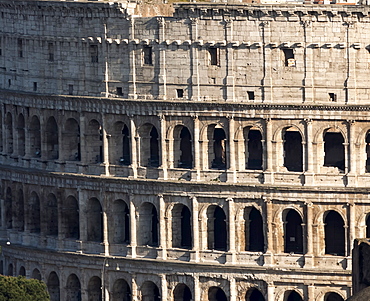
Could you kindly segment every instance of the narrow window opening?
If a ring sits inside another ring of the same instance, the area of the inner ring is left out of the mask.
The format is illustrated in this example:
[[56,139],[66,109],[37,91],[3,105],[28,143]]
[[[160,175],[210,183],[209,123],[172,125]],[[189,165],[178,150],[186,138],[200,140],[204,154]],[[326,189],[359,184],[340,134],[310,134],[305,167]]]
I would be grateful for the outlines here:
[[53,62],[54,60],[54,44],[52,43],[48,43],[48,61]]
[[251,100],[255,100],[255,96],[254,91],[247,91],[248,99]]
[[366,220],[366,238],[370,238],[370,214],[368,214]]
[[333,255],[344,256],[345,254],[345,235],[344,222],[341,216],[337,212],[333,211],[329,211],[324,220],[325,234],[325,254],[329,254]]
[[122,87],[117,87],[116,90],[116,94],[119,96],[123,96],[123,92]]
[[256,208],[246,208],[244,212],[245,228],[245,250],[255,252],[264,252],[264,243],[263,226],[263,222],[261,214]]
[[285,242],[285,253],[290,253],[303,254],[303,239],[302,220],[299,214],[294,210],[289,210],[285,218],[285,230],[284,234]]
[[18,55],[21,59],[23,56],[23,43],[22,39],[18,39]]
[[69,85],[69,95],[73,95],[73,85]]
[[338,168],[343,173],[345,168],[345,163],[344,159],[345,155],[344,147],[343,142],[344,144],[344,139],[341,133],[329,132],[324,133],[324,166],[330,167],[334,167]]
[[249,129],[247,133],[246,132],[244,133],[245,141],[245,143],[246,169],[257,170],[262,170],[263,156],[262,136],[260,131],[258,130]]
[[221,169],[225,169],[226,167],[226,135],[223,129],[221,128],[215,128],[214,131],[213,141],[214,141],[213,145],[214,159],[212,162],[212,168]]
[[90,45],[90,49],[91,63],[98,63],[98,45]]
[[8,86],[10,87],[12,83],[11,84],[11,79],[8,79]]
[[336,102],[337,101],[337,97],[336,93],[329,93],[329,100],[333,102]]
[[37,82],[33,82],[33,91],[37,91]]
[[159,145],[158,140],[159,136],[157,131],[155,127],[152,127],[152,129],[150,133],[150,159],[149,166],[155,167],[159,167]]
[[302,139],[301,134],[297,131],[291,129],[293,128],[289,128],[285,130],[283,139],[284,141],[284,165],[288,171],[292,171],[299,172],[303,171],[303,154]]
[[295,67],[296,65],[296,63],[294,55],[293,49],[289,48],[286,48],[282,49],[284,54],[284,58],[285,66],[290,67]]
[[176,89],[177,97],[178,98],[183,98],[184,96],[184,90],[182,89]]
[[218,49],[214,47],[209,47],[208,50],[210,62],[210,65],[218,65],[219,61],[218,63]]
[[185,127],[184,126],[180,133],[180,156],[179,163],[178,167],[183,168],[192,168],[192,143],[190,131]]
[[152,55],[153,57],[152,48],[151,46],[144,46],[143,49],[143,61],[144,65],[151,65],[153,64],[153,60]]

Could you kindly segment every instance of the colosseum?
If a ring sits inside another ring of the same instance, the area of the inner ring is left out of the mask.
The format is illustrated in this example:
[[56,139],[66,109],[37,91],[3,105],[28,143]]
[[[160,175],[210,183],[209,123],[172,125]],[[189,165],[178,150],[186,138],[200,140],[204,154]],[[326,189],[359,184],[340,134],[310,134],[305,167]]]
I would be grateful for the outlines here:
[[367,184],[370,180],[370,5],[348,5],[209,3],[181,3],[150,7],[131,1],[112,2],[0,0],[0,210],[0,274],[21,275],[45,281],[53,301],[342,301],[351,296],[352,246],[355,237],[370,237],[370,201]]

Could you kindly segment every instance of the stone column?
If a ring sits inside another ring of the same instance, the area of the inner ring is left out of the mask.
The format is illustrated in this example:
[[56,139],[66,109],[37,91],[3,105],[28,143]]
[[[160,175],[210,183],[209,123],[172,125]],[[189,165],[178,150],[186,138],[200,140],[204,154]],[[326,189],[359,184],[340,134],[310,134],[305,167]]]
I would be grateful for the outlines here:
[[105,176],[109,176],[110,172],[109,171],[109,144],[108,135],[106,130],[107,124],[105,117],[105,114],[102,114],[102,132],[103,154],[103,158],[104,172]]
[[356,147],[355,120],[349,120],[348,123],[348,131],[349,135],[348,139],[349,143],[348,150],[349,154],[348,155],[348,160],[346,163],[346,165],[348,161],[348,168],[347,181],[348,181],[347,185],[352,186],[357,186],[357,182],[356,175],[360,173],[361,172],[357,167],[358,163],[357,165],[358,159],[361,163],[361,157],[360,153],[356,154],[356,150],[358,150]]
[[235,144],[234,140],[235,130],[235,121],[233,116],[228,117],[229,123],[229,136],[228,161],[227,159],[229,166],[228,181],[231,182],[235,183],[236,182],[236,178],[235,159]]
[[314,263],[313,258],[313,233],[312,229],[313,217],[313,203],[311,202],[307,202],[306,205],[306,242],[305,240],[306,247],[305,262],[305,266],[310,267],[312,267]]
[[168,298],[167,281],[166,276],[165,274],[161,274],[160,276],[161,280],[161,300],[169,300]]
[[270,281],[266,284],[268,284],[267,291],[267,298],[268,296],[267,300],[270,301],[274,301],[275,299],[275,287],[273,281]]
[[165,210],[166,212],[164,197],[163,199],[163,195],[159,195],[159,227],[160,245],[159,247],[161,250],[158,255],[161,259],[165,260],[167,256],[166,256],[167,251],[166,250],[167,246],[166,241],[166,225]]
[[194,295],[193,300],[196,301],[201,301],[201,292],[199,282],[199,276],[194,274],[193,278],[194,282]]
[[264,255],[266,265],[272,265],[273,263],[273,251],[274,253],[273,246],[273,235],[272,230],[273,232],[272,225],[272,201],[270,198],[266,198],[265,201],[265,210],[266,214],[264,224],[264,230],[266,234],[265,237],[265,244],[267,244],[266,251]]
[[[5,154],[6,152],[6,136],[5,119],[5,105],[2,105],[1,116],[2,120],[1,129],[2,133],[1,137],[2,139],[0,143],[1,143],[1,153]],[[26,134],[25,132],[25,136],[27,136]],[[26,127],[25,130],[26,132]],[[25,138],[26,140],[26,137]],[[26,149],[25,150],[26,152]]]
[[227,261],[233,264],[236,262],[235,245],[235,218],[234,205],[234,201],[231,197],[226,200],[228,202],[229,216],[228,215],[229,225],[229,253],[232,253],[226,257],[230,257]]
[[130,238],[131,256],[132,258],[136,258],[137,237],[137,233],[136,226],[137,222],[136,213],[136,209],[134,203],[134,196],[132,195],[129,196],[130,204],[130,209],[129,207],[130,215]]
[[80,173],[85,173],[84,167],[87,166],[86,159],[87,150],[86,139],[86,135],[85,122],[86,122],[84,114],[81,111],[80,116],[80,125],[79,123],[80,129],[80,158],[81,156],[80,163]]
[[163,180],[167,180],[168,176],[167,171],[167,156],[166,137],[166,122],[165,117],[166,116],[162,115],[158,117],[160,118],[160,123],[161,131],[160,137],[161,155],[161,165],[163,173],[162,178]]
[[[355,238],[356,238],[355,233],[356,213],[355,215],[355,203],[352,201],[347,204],[347,209],[349,212],[350,213],[346,215],[349,216],[349,220],[347,221],[347,225],[349,225],[349,235],[347,236],[349,239],[348,245],[347,248],[347,252],[346,256],[350,257],[351,255],[351,251],[353,247],[353,243]],[[348,268],[351,269],[351,265],[350,264]]]
[[259,23],[260,28],[261,32],[260,37],[262,38],[261,45],[262,49],[261,49],[263,60],[263,67],[262,90],[262,102],[273,102],[272,81],[272,56],[271,52],[272,52],[271,48],[265,46],[270,43],[271,38],[270,27],[269,21],[264,21]]
[[131,149],[131,167],[133,175],[132,174],[133,178],[137,178],[137,174],[138,158],[138,148],[137,141],[138,137],[136,137],[136,128],[134,120],[132,116],[130,118],[130,129]]
[[268,184],[273,184],[274,180],[273,169],[273,144],[272,140],[273,136],[272,127],[272,123],[271,119],[265,119],[266,129],[266,141],[264,151],[264,162],[268,162],[265,166],[265,173],[264,171],[265,177],[265,183]]
[[192,180],[199,181],[200,179],[200,162],[201,158],[200,153],[200,131],[199,119],[197,115],[195,115],[194,117],[193,115],[194,129],[194,136],[193,140],[194,148],[194,169],[196,173],[195,178],[192,177]]
[[233,50],[232,46],[230,43],[233,39],[233,20],[231,19],[226,19],[228,20],[224,20],[225,28],[225,39],[227,42],[227,46],[225,47],[226,53],[226,60],[225,58],[226,66],[226,101],[235,101],[235,82],[234,69]]
[[191,261],[198,262],[199,260],[199,223],[198,202],[196,197],[191,197],[192,203],[192,230],[193,246],[191,256]]
[[83,245],[87,240],[87,218],[86,214],[87,210],[86,206],[87,200],[84,191],[81,190],[81,188],[77,187],[78,196],[79,212],[79,220],[80,244],[80,251],[84,250],[83,249]]
[[129,82],[132,82],[129,86],[129,90],[128,97],[132,99],[136,99],[137,97],[136,76],[136,44],[132,42],[135,38],[135,17],[131,15],[129,18],[129,22],[130,26],[129,31],[129,42],[128,46],[129,54]]
[[158,26],[159,40],[158,50],[159,56],[159,61],[158,92],[158,98],[161,99],[165,100],[167,98],[166,79],[166,46],[163,42],[166,40],[165,33],[165,18],[163,17],[157,17]]
[[136,274],[133,273],[132,276],[131,283],[131,287],[132,301],[139,301],[138,296],[138,289],[136,281]]
[[101,191],[101,199],[103,200],[103,204],[102,208],[103,212],[103,238],[104,250],[105,256],[109,256],[109,237],[108,219],[107,214],[108,208],[108,202],[106,194],[105,195],[104,191]]
[[229,281],[230,291],[230,301],[236,301],[237,299],[237,293],[236,282],[235,278],[231,278]]
[[305,119],[306,131],[306,166],[304,166],[305,173],[305,185],[313,185],[314,183],[314,173],[313,166],[314,162],[313,157],[314,159],[313,148],[313,141],[312,124],[312,120],[310,119]]
[[189,93],[189,97],[191,97],[191,100],[199,101],[201,100],[200,91],[199,65],[199,54],[198,45],[196,42],[198,39],[198,18],[190,18],[191,22],[190,35],[191,35],[190,56],[191,78],[191,93]]
[[313,283],[311,283],[307,285],[307,300],[315,300],[315,284]]

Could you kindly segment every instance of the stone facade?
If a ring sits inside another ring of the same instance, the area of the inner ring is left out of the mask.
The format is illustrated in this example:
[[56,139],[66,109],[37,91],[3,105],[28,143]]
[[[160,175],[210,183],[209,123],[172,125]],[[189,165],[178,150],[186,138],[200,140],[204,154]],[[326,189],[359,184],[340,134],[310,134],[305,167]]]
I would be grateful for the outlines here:
[[333,301],[347,299],[351,294],[352,245],[355,237],[370,237],[370,205],[367,186],[370,176],[369,42],[370,28],[369,8],[365,6],[271,6],[239,4],[175,4],[173,14],[156,17],[143,17],[137,14],[140,8],[133,3],[25,1],[0,1],[0,22],[0,148],[2,273],[38,278],[46,281],[53,300],[89,301],[128,300],[136,301],[173,300],[217,301],[262,300],[290,301],[301,300]]

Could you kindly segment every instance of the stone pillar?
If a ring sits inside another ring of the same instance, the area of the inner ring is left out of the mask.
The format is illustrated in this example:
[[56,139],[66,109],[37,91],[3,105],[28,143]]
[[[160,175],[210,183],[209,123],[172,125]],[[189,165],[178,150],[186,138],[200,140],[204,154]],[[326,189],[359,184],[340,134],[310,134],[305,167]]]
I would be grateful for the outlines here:
[[196,301],[201,301],[201,293],[199,281],[199,276],[194,274],[193,278],[194,282],[194,295],[193,300]]
[[[6,137],[5,120],[5,106],[3,103],[2,107],[1,114],[2,121],[1,128],[2,133],[1,137],[2,139],[0,143],[1,143],[1,153],[4,154],[6,153]],[[25,132],[25,136],[27,136],[26,134]],[[27,151],[25,148],[25,152]],[[26,132],[26,127],[25,130]],[[25,138],[26,140],[26,137]]]
[[229,216],[228,215],[229,225],[229,253],[231,254],[227,255],[227,261],[233,264],[236,262],[235,245],[236,238],[235,237],[235,218],[234,205],[234,201],[231,197],[226,200],[228,202]]
[[167,256],[167,250],[166,252],[167,247],[166,240],[166,220],[165,213],[166,209],[164,200],[163,195],[159,195],[159,227],[160,245],[159,247],[161,250],[158,255],[159,258],[165,260]]
[[230,289],[230,301],[236,301],[237,299],[237,293],[236,282],[235,278],[231,278],[229,281]]
[[130,129],[131,149],[131,165],[132,173],[133,178],[137,178],[137,174],[138,158],[138,148],[137,141],[138,137],[136,137],[136,128],[135,123],[132,116],[130,118]]
[[313,185],[314,183],[314,173],[313,166],[314,162],[313,145],[313,139],[312,124],[312,120],[310,119],[305,119],[306,131],[306,154],[305,152],[306,158],[306,166],[304,166],[305,173],[305,184],[303,185]]
[[193,115],[194,129],[194,136],[193,140],[194,148],[194,169],[196,173],[194,179],[192,176],[192,180],[199,181],[200,179],[200,159],[201,161],[200,152],[200,131],[199,119],[197,115],[195,115],[194,117]]
[[306,205],[306,238],[305,242],[306,246],[305,262],[305,266],[310,267],[314,266],[313,255],[313,233],[312,229],[313,217],[313,203],[311,202],[307,202]]
[[137,222],[136,213],[136,209],[134,203],[134,196],[132,195],[129,196],[130,206],[129,210],[130,212],[130,238],[131,256],[132,258],[136,258],[137,236],[137,232],[136,227]]
[[226,66],[226,101],[235,101],[235,85],[234,66],[233,53],[233,49],[231,44],[229,44],[233,39],[233,21],[232,19],[228,19],[226,20],[225,21],[225,39],[227,42],[227,46],[225,47],[226,55],[226,60],[225,58]]
[[[353,243],[356,237],[355,234],[356,215],[355,212],[355,203],[352,201],[347,204],[347,209],[349,212],[350,213],[346,215],[349,216],[349,220],[347,221],[347,225],[349,225],[349,233],[348,237],[349,239],[347,249],[347,254],[345,254],[349,257],[351,257],[351,251],[353,247]],[[348,269],[351,269],[351,265],[350,266],[349,264]]]
[[86,217],[87,210],[86,206],[87,200],[84,191],[82,191],[78,186],[77,190],[78,194],[79,214],[79,220],[80,244],[80,251],[84,250],[83,249],[83,245],[87,240],[87,215]]
[[102,130],[103,156],[104,174],[105,176],[109,176],[110,172],[109,171],[109,142],[108,135],[106,130],[107,124],[104,113],[103,115],[102,113]]
[[104,193],[105,192],[101,192],[102,199],[104,199],[103,206],[103,238],[104,250],[105,256],[109,256],[109,239],[108,234],[109,236],[108,222],[107,211],[108,201],[105,199],[107,198]]
[[274,182],[273,167],[273,144],[272,140],[273,136],[272,127],[272,123],[271,119],[265,119],[266,129],[266,140],[264,152],[264,161],[268,162],[266,167],[265,165],[265,170],[264,175],[265,173],[265,178],[264,180],[266,184],[273,184]]
[[271,64],[272,59],[271,48],[265,46],[270,43],[271,39],[270,26],[269,21],[263,21],[259,23],[261,32],[260,35],[262,38],[261,45],[262,49],[261,49],[263,61],[263,68],[262,89],[262,93],[261,97],[263,102],[267,102],[269,103],[273,101],[272,76],[272,62]]
[[201,99],[200,92],[200,88],[199,65],[199,56],[198,43],[195,42],[198,40],[198,18],[190,18],[191,22],[190,35],[191,35],[190,56],[191,78],[191,86],[189,87],[191,91],[191,93],[189,93],[189,98],[190,96],[191,100],[200,101]]
[[273,235],[272,230],[273,232],[272,225],[272,201],[270,198],[266,198],[265,201],[265,210],[266,214],[264,224],[264,230],[266,234],[265,237],[265,244],[267,244],[266,251],[264,255],[265,259],[265,264],[268,265],[272,265],[273,263],[273,251],[274,253],[273,246]]
[[307,300],[316,300],[315,295],[315,284],[313,283],[311,283],[307,285]]
[[86,160],[87,148],[88,146],[86,144],[86,134],[85,136],[86,131],[85,126],[85,122],[86,122],[84,114],[81,111],[80,116],[80,125],[79,123],[80,129],[80,158],[81,156],[80,163],[80,173],[85,173],[84,167],[87,165]]
[[303,27],[304,37],[304,43],[303,47],[304,55],[304,61],[305,77],[303,81],[304,89],[303,98],[303,102],[314,102],[314,72],[315,70],[313,66],[315,49],[306,46],[312,44],[312,31],[311,20],[303,20],[301,23]]
[[161,99],[165,100],[167,98],[166,79],[166,46],[163,42],[166,40],[165,33],[165,18],[163,17],[157,17],[158,26],[159,40],[158,48],[159,58],[159,66],[158,87],[158,98]]
[[234,183],[236,182],[236,178],[235,159],[235,143],[234,139],[235,131],[235,121],[233,116],[232,115],[229,119],[228,117],[229,123],[229,136],[228,161],[227,159],[229,166],[228,181]]
[[192,203],[192,211],[191,209],[192,215],[192,230],[193,246],[191,256],[191,261],[198,262],[199,260],[199,223],[198,202],[196,197],[191,197]]
[[161,160],[161,166],[163,173],[162,178],[163,180],[167,180],[168,177],[167,172],[167,156],[166,137],[166,122],[165,117],[166,116],[162,115],[160,117],[159,115],[160,121],[160,129],[161,133],[160,136]]
[[271,281],[270,281],[266,284],[268,284],[267,291],[267,301],[274,301],[275,299],[275,287],[273,282]]
[[161,274],[160,276],[161,280],[161,300],[169,300],[168,298],[167,281],[166,276],[165,274]]
[[138,289],[136,281],[136,274],[133,273],[132,275],[131,282],[131,287],[132,301],[139,301],[138,296]]
[[357,168],[357,161],[361,162],[361,155],[360,153],[356,154],[356,150],[359,150],[356,147],[355,120],[349,120],[348,123],[348,131],[349,135],[348,139],[349,143],[349,149],[348,160],[346,163],[346,165],[348,161],[348,164],[347,185],[352,186],[357,186],[357,180],[356,175],[362,172]]
[[131,15],[129,18],[130,25],[129,32],[129,42],[128,46],[129,54],[129,82],[132,82],[129,86],[129,90],[128,97],[132,99],[137,99],[136,77],[136,44],[132,42],[135,38],[135,17]]

